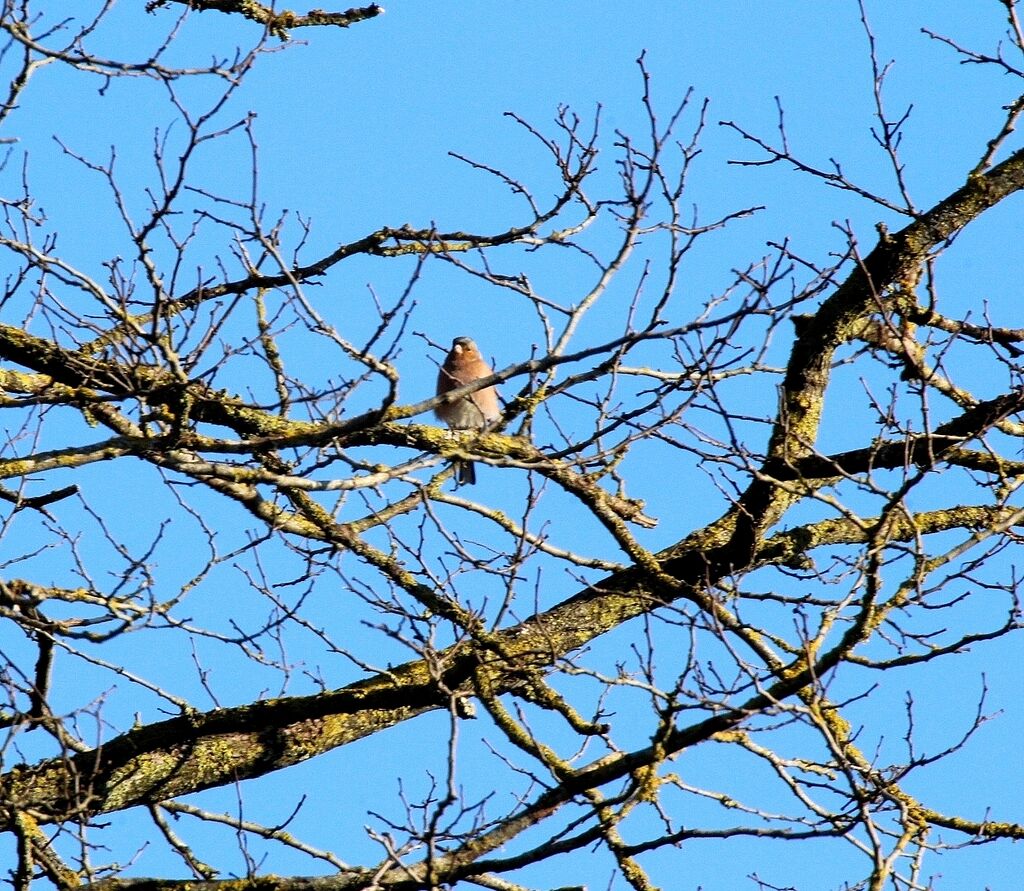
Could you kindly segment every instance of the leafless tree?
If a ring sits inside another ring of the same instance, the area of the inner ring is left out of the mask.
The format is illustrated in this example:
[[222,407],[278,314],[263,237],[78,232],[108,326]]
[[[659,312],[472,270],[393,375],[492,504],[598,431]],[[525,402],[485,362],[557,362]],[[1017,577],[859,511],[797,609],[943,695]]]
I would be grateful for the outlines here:
[[[605,134],[599,120],[562,108],[550,129],[515,117],[522,144],[547,154],[557,193],[477,159],[460,158],[507,196],[507,226],[490,233],[395,223],[324,250],[309,220],[264,204],[254,118],[230,115],[248,74],[301,27],[306,40],[377,17],[380,7],[299,14],[244,0],[155,0],[148,11],[170,23],[165,41],[136,59],[110,58],[94,48],[115,7],[96,1],[92,18],[56,19],[52,4],[3,0],[3,178],[2,417],[2,756],[0,823],[17,857],[6,876],[15,887],[367,889],[524,888],[544,863],[576,888],[582,859],[600,851],[620,888],[684,887],[657,854],[755,842],[764,861],[784,842],[857,855],[843,888],[930,889],[933,852],[1024,839],[1023,825],[930,799],[926,778],[950,759],[988,759],[982,729],[994,712],[979,675],[950,698],[946,733],[918,743],[915,697],[967,650],[996,658],[1021,624],[1014,559],[1024,512],[1020,504],[1024,329],[1013,326],[1017,293],[952,313],[937,281],[942,267],[969,268],[984,244],[953,245],[963,230],[1024,187],[1024,151],[1012,143],[1024,96],[1012,100],[953,191],[926,208],[913,203],[900,147],[907,118],[884,103],[886,68],[864,17],[877,112],[874,134],[892,189],[862,187],[838,163],[814,164],[790,145],[782,110],[770,136],[731,121],[739,167],[783,167],[902,220],[865,245],[848,225],[827,259],[802,256],[787,241],[736,267],[728,287],[697,301],[685,281],[696,247],[760,208],[741,205],[709,219],[687,197],[711,112],[694,94],[667,110],[654,99],[645,60],[638,61],[644,132]],[[60,143],[82,174],[104,184],[120,240],[87,257],[53,226],[33,195],[31,160],[9,127],[50,65],[66,78],[160,89],[179,129],[157,134],[144,205],[117,162]],[[433,270],[521,309],[524,351],[512,356],[470,330],[504,364],[474,387],[500,385],[504,414],[491,430],[451,432],[433,422],[432,382],[447,347],[418,330],[417,284]],[[1018,84],[1024,74],[1024,39],[1014,0],[1002,0],[1009,26],[998,51],[977,51],[936,33],[951,61],[985,67]],[[254,46],[193,67],[181,67],[184,20],[217,24],[245,18]],[[330,287],[361,257],[407,276],[395,293],[339,296]],[[194,174],[210,146],[228,146],[253,175],[243,195]],[[109,850],[119,836],[175,855],[179,871],[157,875]],[[357,741],[378,747],[381,775],[356,774],[325,755]],[[635,495],[652,466],[677,494],[656,512]],[[302,812],[327,807],[334,823],[315,839],[298,836]],[[454,488],[451,459],[481,462],[481,485]],[[358,835],[376,851],[353,865],[344,851]],[[544,269],[553,261],[575,271],[557,291]],[[352,805],[366,785],[375,791],[371,812]]]

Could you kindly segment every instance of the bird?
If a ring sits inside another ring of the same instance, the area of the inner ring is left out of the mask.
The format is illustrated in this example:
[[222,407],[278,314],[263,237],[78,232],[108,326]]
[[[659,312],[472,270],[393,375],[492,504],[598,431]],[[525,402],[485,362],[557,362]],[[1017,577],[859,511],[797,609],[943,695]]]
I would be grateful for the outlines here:
[[[489,386],[470,393],[454,401],[441,403],[435,409],[435,415],[453,430],[483,430],[499,419],[501,413],[496,387]],[[437,395],[441,396],[492,374],[492,369],[482,357],[474,341],[467,336],[457,336],[453,341],[451,349],[439,371],[437,385]],[[471,461],[455,461],[454,467],[459,485],[476,483],[475,469]]]

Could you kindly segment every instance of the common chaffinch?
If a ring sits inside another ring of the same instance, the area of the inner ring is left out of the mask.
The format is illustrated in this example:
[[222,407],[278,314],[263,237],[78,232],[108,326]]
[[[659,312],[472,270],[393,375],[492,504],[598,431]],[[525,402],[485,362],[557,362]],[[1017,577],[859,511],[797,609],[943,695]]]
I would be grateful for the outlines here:
[[[458,430],[482,430],[498,420],[501,414],[496,388],[491,386],[473,392],[454,401],[440,404],[435,410],[436,416],[451,428]],[[454,339],[451,349],[438,374],[437,394],[441,395],[469,384],[492,374],[492,369],[482,357],[473,340],[463,335]],[[472,461],[457,461],[454,466],[459,484],[472,484],[476,482],[475,470]]]

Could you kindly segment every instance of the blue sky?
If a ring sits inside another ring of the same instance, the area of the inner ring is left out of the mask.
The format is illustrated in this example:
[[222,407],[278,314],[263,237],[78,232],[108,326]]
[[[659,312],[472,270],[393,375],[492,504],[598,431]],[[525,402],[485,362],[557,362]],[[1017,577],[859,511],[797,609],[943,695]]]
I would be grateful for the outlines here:
[[[312,221],[308,257],[387,225],[495,232],[521,221],[525,210],[505,188],[450,156],[450,151],[515,174],[546,199],[557,187],[541,148],[503,113],[512,111],[547,132],[561,104],[589,119],[600,104],[605,148],[597,183],[613,182],[612,133],[644,131],[638,56],[644,52],[656,108],[666,118],[691,87],[695,96],[679,130],[687,135],[705,96],[709,101],[702,152],[686,193],[704,221],[759,204],[765,209],[707,238],[686,267],[680,288],[694,307],[726,287],[739,269],[787,237],[797,252],[823,263],[845,243],[835,223],[849,223],[868,251],[878,222],[901,227],[897,215],[783,167],[737,167],[728,161],[762,156],[723,121],[771,139],[782,102],[793,151],[821,168],[837,160],[852,180],[886,195],[895,195],[892,173],[870,135],[874,110],[866,39],[855,2],[721,2],[436,4],[395,0],[383,16],[345,31],[310,29],[293,35],[304,43],[264,57],[219,118],[226,125],[253,111],[262,197],[272,218],[285,209]],[[114,143],[127,206],[141,214],[153,177],[152,140],[174,120],[162,86],[124,78],[100,93],[101,80],[69,76],[55,65],[39,72],[4,134],[21,138],[11,158],[30,152],[29,176],[67,258],[99,279],[108,260],[128,251],[105,184],[60,149],[104,161]],[[895,58],[884,92],[892,117],[913,105],[903,148],[912,197],[924,209],[959,186],[1020,87],[980,66],[961,66],[952,50],[922,33],[922,26],[991,52],[1005,28],[1001,4],[876,3],[866,4],[882,63]],[[367,808],[395,814],[397,777],[422,792],[426,776],[408,773],[408,749],[420,746],[443,759],[446,719],[432,714],[374,737],[255,784],[245,795],[246,816],[272,824],[288,812],[303,788],[330,791],[311,797],[291,831],[356,862],[375,856],[362,831]],[[980,731],[987,763],[977,764],[969,750],[910,789],[942,808],[948,788],[969,784],[968,801],[993,803],[993,819],[1024,820],[1019,741],[1024,725],[1020,696],[1021,643],[1008,638],[976,654],[918,669],[904,683],[915,688],[923,736],[942,746],[970,714],[984,676],[1001,717]],[[540,334],[518,304],[437,263],[428,263],[415,287],[410,339],[399,360],[403,403],[431,395],[436,357],[425,345],[469,333],[499,367],[526,358]],[[832,888],[857,872],[857,860],[834,845],[779,845],[766,863],[752,844],[734,841],[660,851],[649,860],[667,888],[731,890],[755,870],[764,880],[806,889]],[[1005,305],[1020,293],[1022,204],[1012,199],[967,230],[938,271],[949,312],[980,312],[985,300],[1003,308],[1004,324],[1023,324]],[[644,538],[649,547],[663,547],[721,511],[711,482],[695,468],[671,474],[639,453],[629,494],[644,498],[662,524]],[[74,478],[121,536],[142,544],[177,507],[151,468],[117,474],[101,464]],[[310,291],[322,313],[357,342],[373,326],[371,290],[391,304],[407,286],[413,262],[348,262]],[[943,876],[936,888],[1016,889],[1023,860],[1017,847],[981,847],[928,861],[925,872]],[[139,58],[171,28],[176,9],[144,15],[141,2],[122,0],[93,50]],[[310,692],[307,681],[246,674],[239,654],[198,641],[196,660],[216,670],[222,705],[256,695]],[[252,23],[210,12],[189,16],[173,60],[193,64],[256,39]],[[195,180],[220,196],[246,199],[250,188],[247,147],[240,131],[208,147],[195,159]],[[110,647],[141,671],[210,708],[187,656],[167,662],[158,635],[143,634]],[[865,380],[856,367],[837,374],[837,392],[826,410],[822,449],[844,449],[861,443]],[[225,565],[189,604],[188,618],[221,626],[254,608],[240,571]],[[66,707],[103,694],[106,720],[123,728],[137,709],[155,720],[157,706],[111,684],[103,672],[80,665]],[[585,263],[552,255],[529,261],[534,285],[570,304],[593,284]],[[160,584],[170,591],[190,576],[203,545],[197,526],[185,522],[160,551]],[[592,340],[617,329],[639,274],[639,265],[626,271],[581,335]],[[721,746],[680,757],[675,770],[711,784],[742,768]],[[468,787],[482,794],[500,771],[469,723],[462,737]],[[899,748],[905,693],[899,680],[859,704],[866,718],[891,711],[891,730],[878,746]],[[575,881],[605,888],[610,864],[599,854],[585,876],[566,876],[559,861],[528,871],[521,880],[544,888]],[[189,492],[221,532],[224,552],[243,543],[248,520],[239,511]],[[313,616],[355,634],[369,611],[344,602],[352,622],[340,622],[336,600],[326,582],[309,596]],[[228,249],[224,232],[209,225],[190,250],[188,262],[208,269]],[[31,563],[38,580],[65,584],[76,575],[66,557],[44,556]],[[293,370],[319,385],[339,373],[314,354],[290,356]],[[120,837],[107,840],[122,859],[141,838],[131,815],[113,817]],[[764,383],[734,393],[754,412],[771,412],[776,392]],[[523,490],[488,468],[495,503],[512,510]],[[595,643],[594,659],[609,665],[635,629]],[[174,868],[154,846],[132,868],[141,876]],[[181,84],[181,98],[194,111],[209,104],[208,83]],[[349,663],[322,657],[330,685],[359,677]],[[210,809],[235,807],[235,789],[195,797]],[[398,646],[366,637],[381,662],[408,658]],[[268,870],[310,870],[309,862],[276,853]],[[81,547],[99,565],[111,549],[90,535]],[[512,251],[495,254],[504,271],[515,272],[528,260]],[[981,398],[1005,388],[965,370]],[[545,605],[576,590],[573,580],[560,576]],[[12,530],[6,547],[23,547],[39,529]],[[770,357],[780,363],[789,344],[789,330],[780,331]],[[80,426],[50,428],[55,439],[90,435]],[[583,524],[573,534],[585,549],[598,531]],[[273,573],[286,576],[293,558],[277,552]],[[4,188],[12,188],[20,160],[4,172]],[[247,387],[244,368],[224,385]],[[181,136],[180,121],[168,131],[171,150]],[[183,206],[206,206],[198,195]]]

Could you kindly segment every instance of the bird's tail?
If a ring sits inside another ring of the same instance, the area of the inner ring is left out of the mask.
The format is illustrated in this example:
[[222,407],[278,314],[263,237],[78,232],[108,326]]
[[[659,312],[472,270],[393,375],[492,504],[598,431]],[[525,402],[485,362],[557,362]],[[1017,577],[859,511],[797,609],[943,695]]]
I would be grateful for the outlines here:
[[455,469],[459,485],[468,484],[466,485],[476,484],[475,467],[472,461],[460,461],[456,462]]

